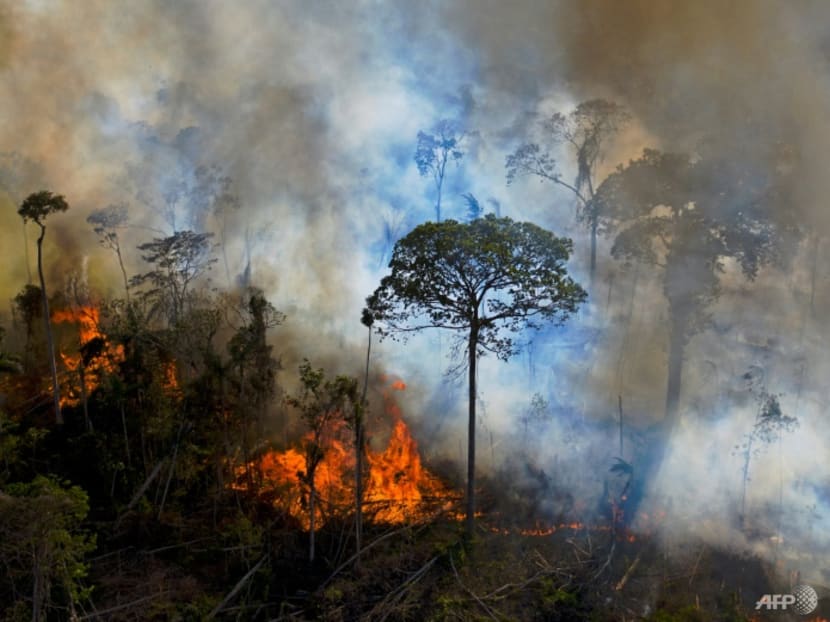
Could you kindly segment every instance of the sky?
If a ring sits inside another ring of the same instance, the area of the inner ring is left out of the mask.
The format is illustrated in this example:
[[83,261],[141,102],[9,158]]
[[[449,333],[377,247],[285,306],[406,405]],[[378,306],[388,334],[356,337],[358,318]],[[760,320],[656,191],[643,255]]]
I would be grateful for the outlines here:
[[[122,294],[114,257],[98,245],[86,218],[94,210],[119,203],[127,206],[131,225],[124,233],[127,270],[133,275],[144,268],[136,246],[188,224],[193,204],[178,201],[175,222],[162,216],[171,189],[195,187],[199,167],[213,167],[229,178],[239,206],[201,224],[220,240],[225,263],[213,270],[214,285],[231,288],[250,260],[252,280],[288,318],[274,341],[288,371],[305,355],[336,371],[360,370],[366,334],[359,321],[361,307],[384,273],[389,251],[386,232],[397,238],[433,215],[434,192],[412,161],[418,132],[445,118],[457,119],[468,132],[463,162],[449,168],[443,200],[446,217],[465,218],[463,193],[472,192],[489,211],[538,224],[575,240],[570,270],[577,280],[587,280],[587,239],[568,193],[532,179],[506,185],[504,157],[539,134],[538,119],[593,98],[607,98],[627,107],[633,119],[606,152],[599,178],[649,148],[694,154],[715,151],[728,160],[751,161],[774,145],[789,153],[799,176],[777,209],[794,217],[818,242],[792,241],[793,262],[785,269],[765,269],[752,284],[727,264],[711,328],[689,341],[682,402],[686,415],[661,481],[683,509],[677,523],[724,542],[734,540],[734,499],[741,463],[733,448],[752,425],[756,406],[742,379],[746,370],[760,368],[766,385],[801,422],[800,429],[759,458],[750,499],[759,511],[786,496],[794,555],[809,547],[805,539],[816,523],[828,527],[830,473],[824,463],[830,428],[824,419],[828,290],[826,237],[830,229],[825,154],[830,143],[830,20],[825,2],[625,0],[537,1],[458,0],[449,2],[195,1],[0,1],[0,184],[0,247],[4,261],[0,299],[13,299],[34,267],[34,230],[24,232],[15,208],[28,193],[45,188],[64,195],[72,207],[49,221],[44,263],[51,288],[63,287],[70,272],[81,271],[102,298]],[[482,366],[481,434],[491,442],[481,467],[494,470],[516,451],[547,467],[569,455],[573,471],[595,469],[585,494],[596,494],[605,473],[591,464],[608,460],[618,395],[635,425],[644,429],[659,418],[665,394],[666,304],[654,269],[627,267],[609,258],[610,239],[602,239],[592,305],[565,328],[536,337],[533,346],[508,364],[486,360]],[[407,409],[429,451],[459,458],[464,434],[464,386],[443,377],[448,340],[430,334],[407,345],[376,343],[375,368],[404,377],[410,387]],[[559,418],[532,443],[523,445],[515,429],[535,392],[543,395]],[[588,426],[590,437],[575,441],[566,432],[574,426],[564,413]],[[565,177],[575,172],[566,152],[558,153]],[[563,468],[562,482],[584,480]],[[826,511],[818,523],[804,508]],[[711,465],[718,460],[729,466],[714,474]],[[744,543],[768,552],[773,544]],[[811,311],[806,292],[815,281]]]

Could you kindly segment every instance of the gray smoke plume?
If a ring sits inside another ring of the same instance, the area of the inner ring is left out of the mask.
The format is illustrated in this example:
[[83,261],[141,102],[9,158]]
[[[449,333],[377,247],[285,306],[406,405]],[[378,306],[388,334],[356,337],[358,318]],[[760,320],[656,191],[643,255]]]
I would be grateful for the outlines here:
[[[778,208],[812,234],[806,241],[792,240],[787,271],[769,267],[749,284],[734,265],[726,265],[710,328],[694,337],[687,348],[681,403],[683,420],[651,498],[652,508],[669,513],[663,528],[672,536],[695,535],[771,554],[782,551],[804,571],[820,572],[830,544],[830,473],[824,459],[828,445],[826,323],[830,298],[825,268],[830,224],[825,156],[830,140],[827,4],[822,2],[657,2],[652,0],[506,3],[493,0],[413,3],[154,1],[126,4],[29,0],[0,4],[0,154],[0,247],[5,261],[0,296],[10,300],[25,282],[35,249],[31,231],[27,249],[15,205],[28,193],[45,187],[65,195],[72,209],[48,222],[46,265],[54,287],[87,255],[90,282],[103,295],[120,295],[119,273],[85,221],[92,210],[125,202],[132,222],[124,237],[129,272],[143,270],[135,246],[193,222],[216,233],[229,269],[215,268],[213,283],[228,288],[245,272],[289,318],[273,338],[289,372],[304,355],[339,372],[360,370],[366,334],[358,320],[365,297],[376,287],[393,240],[432,216],[434,195],[412,160],[417,133],[443,118],[456,118],[469,130],[464,160],[449,170],[444,196],[447,216],[463,220],[467,205],[461,193],[472,192],[488,210],[534,222],[575,239],[572,273],[587,280],[587,237],[567,192],[529,180],[505,187],[504,156],[538,132],[537,118],[597,96],[615,100],[631,111],[634,120],[606,154],[600,178],[649,147],[794,169],[798,177]],[[616,447],[617,396],[622,396],[628,430],[626,460],[642,447],[639,436],[662,417],[666,378],[667,308],[657,271],[645,266],[627,268],[609,257],[610,240],[602,240],[591,308],[562,329],[528,337],[529,348],[508,364],[486,359],[481,368],[482,435],[492,440],[482,455],[482,468],[495,470],[518,453],[571,489],[575,499],[598,498]],[[464,388],[442,378],[434,361],[448,351],[448,338],[426,335],[405,346],[387,342],[375,349],[375,365],[402,375],[409,385],[406,413],[417,421],[427,454],[463,460]],[[762,370],[763,384],[801,424],[753,461],[747,502],[765,537],[748,539],[735,527],[742,461],[732,450],[752,428],[758,406],[743,377],[749,369]],[[199,213],[200,172],[207,166],[228,177],[239,206],[221,212]],[[553,419],[530,442],[522,438],[520,421],[537,392],[549,402]],[[575,173],[564,151],[559,154],[566,177]],[[770,151],[788,154],[786,162],[763,160]]]

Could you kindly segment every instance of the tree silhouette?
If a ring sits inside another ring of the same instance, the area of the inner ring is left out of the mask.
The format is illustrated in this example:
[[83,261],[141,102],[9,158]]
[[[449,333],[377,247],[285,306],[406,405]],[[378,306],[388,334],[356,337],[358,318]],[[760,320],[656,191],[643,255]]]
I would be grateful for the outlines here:
[[212,247],[210,241],[213,233],[196,233],[192,231],[179,231],[165,238],[156,238],[149,242],[138,246],[144,260],[154,266],[153,270],[133,277],[129,283],[134,286],[149,285],[149,289],[144,292],[144,296],[152,301],[156,311],[165,310],[172,326],[183,317],[190,292],[190,287],[192,283],[210,269],[217,260],[211,256]]
[[491,352],[504,361],[517,352],[520,347],[509,334],[539,326],[539,320],[563,322],[586,297],[584,290],[568,276],[565,267],[572,246],[570,241],[530,223],[520,223],[490,215],[465,224],[450,220],[420,225],[396,244],[390,264],[391,272],[368,299],[364,317],[371,317],[380,336],[402,336],[428,328],[448,329],[459,335],[459,346],[466,348],[468,374],[468,459],[466,517],[467,537],[473,537],[475,501],[476,363],[480,355]]
[[60,394],[54,350],[54,341],[51,326],[48,300],[42,264],[42,246],[46,231],[45,219],[53,213],[65,212],[69,207],[64,197],[44,190],[30,195],[25,199],[18,210],[18,214],[23,218],[24,223],[31,221],[35,222],[40,228],[40,234],[37,240],[38,260],[38,272],[40,283],[44,316],[44,323],[47,339],[48,354],[52,378],[54,404],[56,423],[61,426],[63,422],[60,401]]
[[124,266],[118,230],[125,227],[128,220],[127,207],[124,203],[110,206],[95,211],[87,217],[87,222],[93,226],[93,230],[99,237],[101,245],[113,251],[116,255],[122,275],[125,291],[125,295],[128,302],[130,297],[129,286],[129,280]]
[[[642,156],[609,176],[598,189],[593,201],[602,217],[611,220],[618,232],[612,246],[612,257],[623,260],[638,260],[662,270],[663,291],[669,310],[667,379],[665,409],[657,446],[637,483],[640,487],[656,472],[678,419],[685,348],[689,340],[709,325],[711,304],[720,296],[720,275],[728,258],[738,265],[746,278],[754,279],[762,265],[778,261],[782,258],[783,230],[771,216],[771,206],[777,198],[776,179],[758,168],[744,163],[703,158],[694,160],[684,154],[666,154],[646,149]],[[641,489],[630,497],[634,505],[639,502]]]
[[430,176],[434,183],[436,191],[436,202],[435,206],[436,222],[441,222],[441,208],[442,192],[446,171],[447,164],[451,161],[459,163],[465,154],[461,148],[461,142],[465,135],[458,122],[444,119],[436,123],[429,132],[419,131],[418,140],[414,159],[422,177]]
[[[594,99],[580,103],[568,116],[557,112],[541,123],[548,143],[546,149],[537,143],[525,143],[506,158],[507,184],[511,184],[518,177],[532,175],[551,182],[569,190],[577,200],[577,215],[589,229],[591,237],[590,262],[590,280],[594,277],[596,265],[597,237],[600,225],[599,203],[592,201],[595,193],[597,166],[601,162],[607,143],[629,120],[629,115],[620,104],[601,99]],[[549,150],[563,143],[570,147],[576,160],[577,172],[574,181],[566,181],[559,170],[555,159]]]

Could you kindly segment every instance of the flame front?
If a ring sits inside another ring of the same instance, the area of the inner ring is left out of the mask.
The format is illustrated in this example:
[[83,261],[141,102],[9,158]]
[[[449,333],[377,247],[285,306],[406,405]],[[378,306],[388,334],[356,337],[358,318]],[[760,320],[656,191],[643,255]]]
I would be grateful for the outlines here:
[[[395,421],[387,447],[381,453],[368,449],[366,453],[367,471],[363,498],[365,513],[375,521],[397,524],[422,520],[430,516],[435,503],[447,505],[456,495],[423,466],[416,442],[403,419],[399,408],[389,392],[384,397],[386,413]],[[322,525],[329,519],[351,509],[354,503],[355,485],[355,457],[349,431],[342,420],[336,418],[324,435],[325,455],[315,471],[314,483],[318,502],[315,508],[315,524]],[[263,489],[274,493],[276,503],[308,528],[310,524],[308,508],[308,487],[305,480],[306,464],[303,449],[290,448],[284,451],[269,451],[252,466],[261,478]],[[397,380],[390,388],[394,390],[405,390],[405,384]]]
[[[114,372],[116,365],[124,360],[124,349],[122,345],[113,345],[107,341],[106,336],[99,328],[99,310],[92,306],[81,306],[54,311],[51,316],[52,322],[56,324],[69,323],[76,325],[78,332],[78,347],[76,353],[71,354],[61,351],[60,356],[68,373],[61,383],[61,407],[76,406],[81,400],[85,389],[87,397],[97,388],[105,374]],[[86,347],[88,353],[86,364],[82,353]],[[97,344],[99,348],[93,348]]]

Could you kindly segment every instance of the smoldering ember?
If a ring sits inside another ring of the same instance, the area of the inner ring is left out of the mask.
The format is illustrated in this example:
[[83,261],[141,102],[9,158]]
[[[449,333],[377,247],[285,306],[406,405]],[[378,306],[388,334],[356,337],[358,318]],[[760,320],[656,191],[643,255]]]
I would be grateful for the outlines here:
[[830,174],[830,6],[825,2],[603,0],[277,2],[0,0],[0,252],[0,619],[11,620],[546,620],[568,622],[830,620]]

